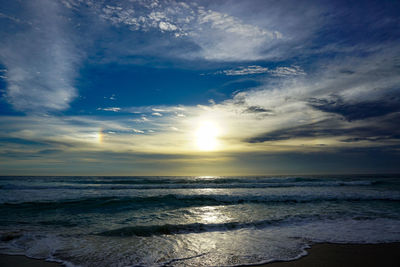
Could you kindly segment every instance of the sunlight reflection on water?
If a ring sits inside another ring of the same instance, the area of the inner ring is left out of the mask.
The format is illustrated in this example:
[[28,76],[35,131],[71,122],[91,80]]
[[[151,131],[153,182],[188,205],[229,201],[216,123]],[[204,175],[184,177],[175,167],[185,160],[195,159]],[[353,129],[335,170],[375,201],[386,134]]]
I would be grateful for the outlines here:
[[199,216],[202,220],[202,222],[207,223],[222,223],[227,221],[231,219],[231,217],[226,214],[222,213],[220,208],[211,206],[208,206],[200,208],[199,212],[200,212]]

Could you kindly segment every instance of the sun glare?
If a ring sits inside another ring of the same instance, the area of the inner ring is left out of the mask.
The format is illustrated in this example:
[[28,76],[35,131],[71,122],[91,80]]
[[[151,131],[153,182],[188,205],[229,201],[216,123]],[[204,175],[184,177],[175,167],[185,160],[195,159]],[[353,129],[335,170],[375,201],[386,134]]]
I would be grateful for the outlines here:
[[203,122],[199,127],[196,132],[196,139],[197,147],[201,150],[206,151],[210,151],[216,149],[218,145],[218,140],[219,130],[217,126],[214,123],[210,122]]

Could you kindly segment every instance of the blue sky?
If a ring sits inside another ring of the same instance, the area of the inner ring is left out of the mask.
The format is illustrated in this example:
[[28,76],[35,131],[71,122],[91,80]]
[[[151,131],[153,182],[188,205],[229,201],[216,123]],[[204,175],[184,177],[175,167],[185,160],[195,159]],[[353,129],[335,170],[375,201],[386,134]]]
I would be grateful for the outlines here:
[[0,173],[7,175],[221,175],[399,172],[400,58],[400,3],[396,1],[171,1],[142,0],[118,1],[62,0],[0,1]]

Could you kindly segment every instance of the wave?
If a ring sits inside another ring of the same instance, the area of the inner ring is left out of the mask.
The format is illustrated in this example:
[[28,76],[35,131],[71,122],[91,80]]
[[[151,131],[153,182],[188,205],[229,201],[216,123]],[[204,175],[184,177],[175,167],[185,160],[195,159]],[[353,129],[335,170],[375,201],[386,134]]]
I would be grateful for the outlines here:
[[42,210],[64,209],[70,211],[84,211],[96,210],[116,212],[122,211],[126,209],[137,209],[157,207],[161,204],[165,207],[211,206],[224,205],[231,205],[245,203],[303,203],[329,201],[400,201],[400,193],[387,192],[386,194],[376,195],[289,195],[264,195],[260,196],[250,195],[241,196],[223,195],[171,195],[173,194],[159,196],[137,197],[99,197],[75,199],[66,199],[54,201],[42,201],[11,203],[4,203],[0,204],[0,209],[25,210],[33,211]]
[[[365,217],[342,217],[339,219],[333,219],[329,216],[319,215],[312,215],[305,217],[302,215],[293,215],[278,219],[263,220],[248,222],[238,222],[212,223],[169,224],[155,225],[139,225],[123,227],[115,229],[103,231],[94,235],[113,237],[124,237],[139,236],[144,237],[164,235],[186,234],[210,232],[223,232],[249,228],[256,229],[263,229],[268,227],[295,226],[293,225],[299,226],[303,224],[317,223],[330,222],[334,221],[338,224],[340,220],[345,222],[350,221],[354,223],[361,223],[361,221],[370,221],[377,220],[377,218]],[[386,218],[378,218],[383,220]]]
[[104,236],[127,237],[134,236],[141,236],[145,237],[157,235],[165,235],[182,234],[195,233],[210,232],[223,231],[236,230],[244,228],[251,228],[249,227],[262,228],[271,225],[276,224],[283,220],[277,220],[275,221],[261,221],[245,223],[235,222],[231,222],[216,224],[205,224],[201,223],[183,224],[167,224],[161,225],[139,226],[124,227],[116,229],[104,231],[96,235]]
[[99,184],[86,184],[81,186],[69,185],[41,185],[36,186],[28,185],[30,186],[8,184],[0,186],[0,189],[7,190],[126,190],[133,189],[138,190],[161,189],[204,189],[208,188],[213,189],[227,189],[250,188],[270,188],[293,187],[324,187],[347,186],[367,186],[374,185],[378,182],[370,181],[323,181],[301,182],[261,182],[257,183],[248,181],[246,182],[224,183],[192,183],[180,184],[182,183],[160,184],[151,183],[143,184],[134,184],[126,183],[126,185],[122,185],[118,183],[111,185],[108,183],[104,186],[99,186]]
[[275,219],[246,222],[236,222],[214,223],[201,223],[179,224],[147,225],[140,225],[124,227],[111,230],[107,230],[96,234],[102,236],[128,237],[133,236],[142,236],[144,237],[160,235],[187,234],[190,233],[216,232],[221,231],[230,231],[247,228],[252,228],[261,229],[270,226],[275,226],[285,224],[291,225],[289,224],[309,223],[313,221],[317,221],[324,220],[323,216],[319,215],[312,215],[305,217],[301,215],[294,215],[290,216],[286,216],[280,219]]
[[[30,257],[46,259],[63,263],[67,266],[168,266],[172,265],[187,266],[205,266],[210,265],[210,258],[213,264],[220,266],[241,266],[294,259],[306,254],[304,250],[309,244],[326,242],[335,243],[371,243],[398,242],[400,238],[399,228],[400,221],[387,218],[383,218],[359,220],[352,218],[331,219],[327,218],[307,218],[293,217],[280,220],[260,221],[249,223],[232,222],[216,224],[179,224],[124,227],[86,235],[78,234],[69,235],[41,232],[0,232],[3,248],[7,248],[6,254],[23,254]],[[206,243],[211,241],[223,247],[217,250]],[[206,232],[222,232],[222,235],[207,235]],[[190,233],[206,233],[203,235],[190,235]],[[120,238],[140,236],[145,238]],[[196,261],[189,261],[199,257],[204,257]],[[227,254],[226,251],[234,251],[234,254]],[[237,246],[237,244],[246,244],[246,246]],[[182,264],[174,264],[180,260]],[[245,231],[233,232],[241,229]],[[221,243],[216,242],[223,239]]]

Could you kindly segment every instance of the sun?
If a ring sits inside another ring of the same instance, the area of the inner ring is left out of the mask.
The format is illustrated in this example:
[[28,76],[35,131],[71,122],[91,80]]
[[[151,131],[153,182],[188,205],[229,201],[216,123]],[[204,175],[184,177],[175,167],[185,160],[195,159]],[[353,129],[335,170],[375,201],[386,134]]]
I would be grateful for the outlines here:
[[196,132],[196,142],[198,149],[202,150],[203,151],[211,151],[216,149],[218,145],[218,141],[219,129],[213,122],[205,121],[206,122],[202,122]]

